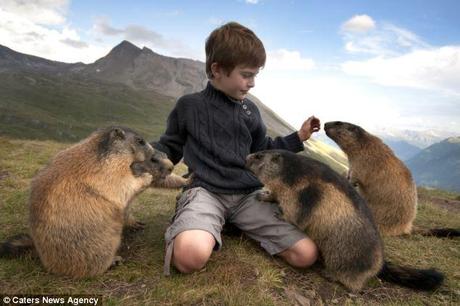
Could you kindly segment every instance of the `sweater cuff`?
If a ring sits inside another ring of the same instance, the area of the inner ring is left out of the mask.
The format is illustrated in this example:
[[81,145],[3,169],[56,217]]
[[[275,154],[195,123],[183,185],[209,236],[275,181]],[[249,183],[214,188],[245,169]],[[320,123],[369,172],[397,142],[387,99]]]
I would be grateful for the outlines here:
[[288,149],[293,152],[296,153],[304,150],[304,146],[302,141],[299,138],[297,131],[293,133],[286,136],[285,139],[287,143]]

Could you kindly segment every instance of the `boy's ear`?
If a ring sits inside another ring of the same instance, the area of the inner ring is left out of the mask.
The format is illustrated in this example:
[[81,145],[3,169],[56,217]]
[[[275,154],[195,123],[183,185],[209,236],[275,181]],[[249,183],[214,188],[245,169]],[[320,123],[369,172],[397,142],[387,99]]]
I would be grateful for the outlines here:
[[219,77],[220,77],[222,73],[222,69],[218,63],[217,62],[213,62],[211,65],[211,72],[214,78]]

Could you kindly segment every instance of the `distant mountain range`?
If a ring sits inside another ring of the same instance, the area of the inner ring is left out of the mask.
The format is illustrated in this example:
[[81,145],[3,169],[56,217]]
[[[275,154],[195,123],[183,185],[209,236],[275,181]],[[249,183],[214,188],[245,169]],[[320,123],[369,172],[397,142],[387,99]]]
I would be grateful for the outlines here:
[[450,137],[458,136],[460,133],[455,133],[446,131],[432,130],[424,130],[420,131],[408,130],[397,130],[389,128],[385,128],[372,132],[382,139],[395,153],[401,160],[406,161],[418,154],[424,149],[434,144],[442,141]]
[[[369,130],[369,132],[378,137],[393,150],[397,157],[404,161],[405,161],[413,157],[424,149],[434,144],[442,141],[450,137],[455,137],[460,135],[460,131],[457,133],[447,131],[435,130],[399,130],[391,128],[380,128],[373,130]],[[339,147],[329,138],[324,133],[317,136],[318,139],[335,148]]]
[[[18,138],[39,139],[51,139],[73,142],[85,137],[92,131],[100,127],[112,124],[119,124],[129,126],[139,131],[148,139],[157,139],[164,130],[167,116],[174,105],[176,98],[184,94],[198,91],[205,87],[207,81],[204,63],[188,59],[167,57],[160,55],[145,47],[141,49],[127,41],[123,41],[102,58],[91,64],[76,63],[70,64],[58,62],[20,53],[0,45],[0,134]],[[346,170],[347,162],[345,155],[340,151],[313,139],[306,144],[306,154],[325,162],[341,173]],[[271,136],[285,135],[294,131],[292,127],[279,117],[254,96],[249,96],[258,106]]]
[[423,149],[433,144],[444,140],[450,137],[458,136],[457,134],[452,132],[439,130],[432,130],[434,129],[417,131],[413,130],[399,130],[391,128],[381,128],[371,132],[374,134],[385,140],[395,142],[405,142],[410,145]]
[[452,137],[432,145],[422,151],[406,162],[407,165],[411,171],[418,185],[440,188],[460,192],[460,137]]

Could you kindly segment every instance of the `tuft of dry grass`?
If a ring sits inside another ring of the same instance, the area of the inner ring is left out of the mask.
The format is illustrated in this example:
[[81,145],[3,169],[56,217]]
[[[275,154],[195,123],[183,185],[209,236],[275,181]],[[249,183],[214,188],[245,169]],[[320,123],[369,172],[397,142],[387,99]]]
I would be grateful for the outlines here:
[[[133,214],[148,225],[142,232],[126,232],[119,253],[124,259],[123,264],[111,269],[101,276],[79,280],[52,275],[45,271],[37,258],[30,256],[14,259],[0,259],[0,294],[91,294],[102,295],[104,305],[403,305],[460,305],[460,248],[458,239],[444,239],[414,235],[403,237],[388,237],[384,239],[387,259],[399,264],[425,268],[434,267],[446,275],[446,282],[438,291],[427,293],[414,291],[372,279],[363,291],[357,294],[351,294],[338,284],[329,281],[322,277],[320,264],[305,270],[292,268],[278,258],[267,255],[257,244],[240,233],[224,233],[222,250],[213,254],[205,269],[190,275],[183,275],[174,270],[170,277],[162,276],[164,241],[163,236],[174,210],[177,190],[151,189],[140,195],[133,205]],[[46,141],[11,140],[0,136],[0,241],[19,233],[27,231],[27,201],[30,180],[36,172],[49,161],[50,157],[67,145]],[[440,198],[455,202],[455,194],[446,194],[440,191],[421,190],[416,225],[423,228],[438,227],[449,227],[460,228],[460,213],[437,204],[433,199]],[[177,171],[181,174],[187,170],[181,165]]]

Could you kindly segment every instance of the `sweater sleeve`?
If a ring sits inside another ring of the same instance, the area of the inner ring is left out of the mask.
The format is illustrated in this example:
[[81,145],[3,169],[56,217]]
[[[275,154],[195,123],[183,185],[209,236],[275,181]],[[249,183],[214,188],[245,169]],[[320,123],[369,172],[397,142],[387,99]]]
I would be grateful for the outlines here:
[[181,114],[181,99],[179,99],[175,107],[171,112],[167,119],[166,130],[164,134],[160,137],[159,141],[155,142],[151,142],[151,144],[154,148],[159,150],[167,154],[168,158],[174,163],[172,164],[177,164],[181,160],[183,156],[183,147],[186,140],[185,125],[181,118],[182,118]]
[[258,120],[258,124],[255,130],[252,134],[253,139],[251,147],[251,152],[256,152],[264,150],[277,149],[281,149],[288,150],[295,153],[299,152],[304,150],[304,147],[298,136],[297,132],[294,132],[284,137],[277,137],[273,139],[266,135],[266,127],[258,111],[257,112]]

